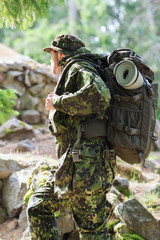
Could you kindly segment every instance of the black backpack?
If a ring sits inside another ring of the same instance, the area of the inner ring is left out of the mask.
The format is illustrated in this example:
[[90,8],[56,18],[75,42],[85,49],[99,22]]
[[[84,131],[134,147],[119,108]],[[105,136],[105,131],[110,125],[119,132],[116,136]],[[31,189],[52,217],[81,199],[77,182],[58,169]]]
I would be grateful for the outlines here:
[[[109,69],[106,69],[106,82],[107,86],[110,90],[111,96],[110,106],[107,110],[108,121],[107,128],[107,137],[110,148],[115,150],[117,156],[118,156],[123,160],[131,164],[143,162],[148,156],[150,152],[152,140],[156,142],[157,138],[154,134],[155,124],[156,120],[155,113],[157,108],[158,102],[158,83],[153,84],[154,76],[153,71],[142,61],[143,60],[130,49],[119,49],[112,52],[107,58],[109,66]],[[113,73],[113,67],[120,61],[125,59],[132,61],[136,66],[140,72],[143,77],[144,81],[144,85],[139,89],[129,90],[125,89],[118,84]]]
[[[150,153],[152,140],[156,142],[157,138],[154,134],[155,124],[156,119],[155,114],[158,103],[158,83],[153,84],[154,76],[153,72],[142,60],[135,52],[129,49],[116,49],[109,56],[89,53],[83,53],[73,57],[64,70],[63,75],[73,63],[80,61],[87,61],[95,67],[98,73],[106,84],[110,91],[111,96],[110,105],[106,111],[107,121],[106,119],[107,131],[107,141],[110,149],[115,151],[116,155],[120,157],[123,160],[131,164],[140,163],[146,159]],[[138,89],[128,90],[120,86],[117,82],[113,72],[114,66],[122,60],[128,60],[133,62],[143,77],[144,81],[144,85]]]

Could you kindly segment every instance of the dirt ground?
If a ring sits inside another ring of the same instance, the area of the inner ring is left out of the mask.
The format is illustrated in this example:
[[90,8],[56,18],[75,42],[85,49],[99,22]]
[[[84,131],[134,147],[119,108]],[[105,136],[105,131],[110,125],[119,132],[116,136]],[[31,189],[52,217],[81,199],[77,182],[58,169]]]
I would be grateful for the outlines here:
[[[35,147],[36,148],[29,153],[22,153],[17,151],[16,149],[18,142],[14,141],[1,141],[0,139],[0,154],[4,154],[8,156],[8,155],[16,157],[21,160],[28,161],[28,158],[33,159],[34,162],[46,159],[47,158],[54,159],[52,158],[57,159],[56,153],[56,149],[54,140],[50,133],[47,133],[43,134],[38,134],[33,140],[32,138],[32,143]],[[147,169],[143,169],[143,173],[144,175],[148,180],[144,182],[141,183],[133,182],[130,183],[130,188],[132,192],[133,190],[134,195],[137,199],[141,198],[146,195],[145,194],[149,192],[153,183],[158,182],[160,179],[158,174],[150,173],[152,172]],[[22,240],[23,232],[23,231],[18,225],[18,219],[14,218],[10,219],[9,219],[2,224],[0,224],[0,240]],[[155,210],[152,213],[157,220],[160,220],[160,207]],[[160,160],[160,152],[154,152],[153,155]],[[160,200],[159,198],[159,202],[160,204]]]

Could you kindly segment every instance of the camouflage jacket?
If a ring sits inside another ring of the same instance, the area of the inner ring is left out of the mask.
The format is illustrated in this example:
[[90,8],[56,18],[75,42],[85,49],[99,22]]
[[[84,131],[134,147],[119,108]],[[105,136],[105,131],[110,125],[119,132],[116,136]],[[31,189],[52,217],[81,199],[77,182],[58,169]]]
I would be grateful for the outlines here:
[[[80,124],[90,119],[97,118],[103,118],[106,110],[109,105],[110,95],[109,91],[105,84],[98,74],[96,70],[92,65],[87,62],[83,61],[79,61],[72,64],[64,75],[62,71],[62,75],[58,84],[56,94],[59,94],[53,100],[53,104],[56,110],[50,113],[50,120],[52,123],[53,133],[56,139],[57,150],[59,161],[59,167],[56,173],[55,185],[59,188],[58,193],[61,190],[67,189],[72,181],[74,166],[72,157],[70,153],[74,145],[77,140],[77,129]],[[105,141],[100,137],[95,137],[87,140],[82,138],[80,142],[81,156],[91,157],[93,158],[100,154],[100,150]],[[72,58],[66,58],[62,60],[61,64],[66,65]],[[79,53],[86,51],[89,51],[84,48],[79,50]],[[73,61],[74,56],[72,56]]]
[[[103,117],[105,113],[106,109],[109,105],[110,95],[109,91],[103,81],[99,76],[95,68],[90,64],[84,61],[74,63],[68,70],[64,77],[62,71],[62,77],[63,81],[58,83],[58,96],[53,99],[53,104],[56,110],[50,113],[51,120],[54,132],[54,136],[56,137],[56,141],[58,153],[59,158],[66,151],[69,146],[73,146],[77,138],[77,127],[80,123],[92,118],[99,117]],[[71,59],[69,56],[65,61],[62,58],[61,63],[62,67],[67,64]],[[78,50],[78,53],[90,52],[86,48],[82,48]],[[75,57],[72,56],[72,61]]]

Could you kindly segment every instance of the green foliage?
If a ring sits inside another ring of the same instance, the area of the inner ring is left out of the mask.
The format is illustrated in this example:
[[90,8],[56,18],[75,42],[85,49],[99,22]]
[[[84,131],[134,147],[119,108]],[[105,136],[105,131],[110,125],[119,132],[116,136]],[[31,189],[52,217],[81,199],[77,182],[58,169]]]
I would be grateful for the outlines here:
[[37,186],[39,188],[43,186],[46,182],[50,174],[50,172],[51,168],[47,162],[44,164],[40,164],[37,168],[33,170],[32,175],[28,178],[28,182],[29,188],[24,197],[24,200],[27,205],[29,200],[29,199],[36,190]]
[[[31,26],[32,26],[34,21],[39,18],[46,17],[49,13],[49,9],[51,5],[54,5],[54,0],[5,0],[1,0],[0,3],[0,27],[2,28],[5,23],[5,27],[9,27],[16,28],[23,31],[24,30]],[[62,0],[58,0],[59,4],[61,4],[65,2]]]
[[141,195],[140,201],[142,204],[148,206],[156,204],[154,203],[159,203],[160,199],[159,197],[159,193],[153,192],[151,193],[147,193],[142,196]]
[[136,234],[123,234],[122,236],[117,239],[118,240],[118,239],[121,240],[143,240],[145,239]]
[[125,196],[129,198],[133,198],[133,193],[128,189],[123,189],[119,187],[116,187],[117,190]]
[[18,115],[19,113],[12,108],[14,107],[16,103],[15,100],[17,99],[16,92],[15,90],[9,89],[3,89],[5,90],[0,89],[0,124],[2,124],[7,120],[13,115]]
[[109,230],[113,228],[114,226],[120,222],[120,220],[119,219],[115,219],[112,221],[107,223],[107,226]]

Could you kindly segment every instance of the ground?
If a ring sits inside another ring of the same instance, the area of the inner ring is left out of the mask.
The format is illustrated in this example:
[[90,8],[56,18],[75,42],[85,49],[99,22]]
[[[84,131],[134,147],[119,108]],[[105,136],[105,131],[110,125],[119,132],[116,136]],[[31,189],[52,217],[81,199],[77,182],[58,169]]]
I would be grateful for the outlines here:
[[[16,157],[18,159],[23,159],[23,161],[28,163],[28,159],[32,160],[32,163],[35,162],[46,159],[50,159],[51,162],[53,158],[57,159],[56,155],[55,144],[54,140],[50,133],[46,133],[44,134],[38,134],[33,140],[32,138],[32,142],[35,147],[35,149],[30,153],[21,153],[16,150],[17,144],[19,143],[12,141],[8,142],[0,141],[0,152],[1,154],[5,154]],[[139,199],[145,198],[145,194],[149,193],[151,186],[153,183],[158,181],[159,176],[158,174],[150,173],[152,172],[148,169],[142,169],[143,173],[147,180],[143,182],[139,183],[135,181],[131,182],[130,184],[130,188],[133,192],[135,197]],[[22,240],[23,231],[18,225],[17,219],[13,218],[8,220],[2,224],[0,224],[0,240]],[[152,213],[157,220],[160,220],[160,207],[155,210],[152,211]],[[153,155],[160,159],[160,153],[158,152],[154,152]]]

